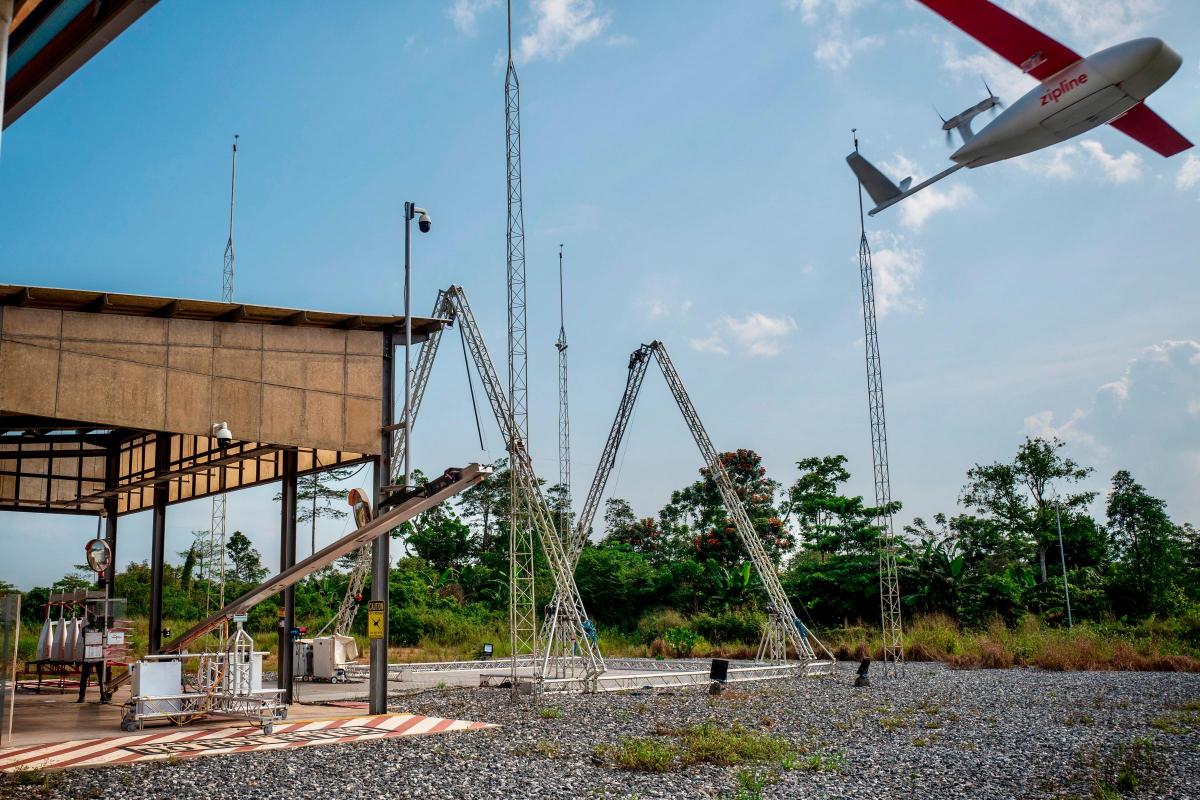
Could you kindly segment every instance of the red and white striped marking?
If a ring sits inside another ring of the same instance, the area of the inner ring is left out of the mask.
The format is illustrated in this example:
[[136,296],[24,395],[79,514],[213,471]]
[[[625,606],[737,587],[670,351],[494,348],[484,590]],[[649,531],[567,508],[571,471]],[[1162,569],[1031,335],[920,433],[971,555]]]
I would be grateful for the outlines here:
[[48,743],[0,752],[0,773],[24,769],[53,769],[121,764],[169,758],[186,758],[203,755],[237,753],[370,740],[393,737],[431,734],[495,727],[487,723],[405,714],[388,714],[276,724],[272,734],[264,734],[258,728],[236,727],[204,728],[175,728],[137,735]]

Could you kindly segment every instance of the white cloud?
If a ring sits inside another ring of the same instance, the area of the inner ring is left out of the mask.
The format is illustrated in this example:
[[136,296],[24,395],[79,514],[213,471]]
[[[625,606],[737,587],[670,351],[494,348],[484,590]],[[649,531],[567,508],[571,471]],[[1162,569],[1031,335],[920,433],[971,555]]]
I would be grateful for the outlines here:
[[1096,466],[1110,474],[1117,469],[1128,468],[1149,490],[1173,504],[1176,518],[1196,520],[1200,517],[1200,503],[1194,490],[1200,478],[1200,340],[1166,340],[1147,348],[1131,360],[1118,378],[1099,387],[1088,406],[1074,411],[1063,423],[1056,425],[1050,411],[1031,415],[1026,421],[1026,431],[1040,435],[1057,435],[1083,450],[1086,457],[1099,462]]
[[1134,152],[1127,151],[1118,156],[1110,155],[1099,141],[1091,139],[1080,140],[1079,146],[1089,157],[1094,165],[1100,169],[1105,180],[1112,183],[1124,183],[1135,180],[1141,177],[1142,156]]
[[788,337],[799,328],[791,317],[772,318],[760,312],[753,312],[740,320],[725,314],[712,325],[708,336],[690,339],[689,345],[697,351],[728,355],[730,343],[736,344],[746,355],[758,357],[770,357],[777,356],[786,349]]
[[827,9],[833,16],[841,18],[849,17],[860,7],[866,4],[867,0],[784,0],[783,4],[786,9],[800,12],[803,20],[807,24],[814,24],[821,19],[821,13]]
[[1099,49],[1134,38],[1149,28],[1160,8],[1159,0],[999,0],[999,4],[1010,12],[1075,50],[1086,55]]
[[1184,160],[1180,167],[1175,179],[1175,185],[1179,190],[1183,191],[1200,186],[1200,158],[1193,154],[1189,154]]
[[843,36],[839,30],[831,31],[830,37],[820,41],[814,52],[815,59],[823,66],[834,71],[842,69],[849,65],[855,55],[881,47],[885,39],[880,35],[871,35],[848,39]]
[[882,231],[872,235],[872,262],[877,316],[882,317],[893,311],[920,311],[924,306],[923,302],[915,293],[916,283],[923,269],[924,252],[908,244],[904,237],[890,232]]
[[1013,162],[1020,169],[1035,175],[1061,180],[1066,180],[1076,177],[1077,173],[1076,165],[1080,154],[1079,148],[1074,144],[1063,144],[1017,158]]
[[456,0],[447,12],[457,30],[465,35],[473,37],[478,34],[478,19],[479,15],[493,8],[499,7],[501,0]]
[[[967,185],[960,183],[953,183],[947,188],[934,184],[897,203],[901,224],[914,231],[920,230],[931,216],[942,211],[952,210],[959,207],[975,197],[974,191]],[[926,175],[915,162],[898,152],[891,162],[882,162],[880,166],[884,172],[889,173],[897,183],[907,177],[912,177],[914,185],[925,179]]]
[[[984,99],[986,90],[980,81],[985,81],[997,97],[1006,102],[1015,100],[1037,85],[1037,81],[992,52],[979,49],[968,55],[963,55],[959,48],[960,40],[943,37],[943,66],[960,83],[965,81],[977,87],[978,99]],[[947,117],[959,112],[953,109],[939,109]],[[980,117],[975,126],[977,130],[985,118]]]
[[597,38],[607,29],[613,19],[609,11],[598,11],[594,0],[531,0],[530,6],[534,17],[534,31],[521,36],[518,49],[519,59],[524,62],[540,59],[559,60],[580,45]]
[[694,305],[690,299],[679,301],[654,297],[647,300],[639,301],[638,305],[643,307],[649,320],[657,320],[686,315]]
[[784,0],[783,5],[790,10],[799,12],[804,23],[808,25],[821,25],[823,32],[814,51],[814,56],[819,65],[833,71],[841,70],[848,66],[857,54],[880,48],[886,39],[880,34],[860,35],[851,29],[849,22],[854,13],[870,0]]
[[[1118,155],[1109,154],[1098,140],[1086,139],[1074,144],[1062,144],[1017,158],[1013,161],[1021,170],[1038,176],[1064,180],[1088,176],[1097,176],[1109,183],[1124,183],[1139,179],[1142,175],[1143,160],[1140,155],[1128,150]],[[1200,183],[1200,167],[1198,167],[1196,180]]]

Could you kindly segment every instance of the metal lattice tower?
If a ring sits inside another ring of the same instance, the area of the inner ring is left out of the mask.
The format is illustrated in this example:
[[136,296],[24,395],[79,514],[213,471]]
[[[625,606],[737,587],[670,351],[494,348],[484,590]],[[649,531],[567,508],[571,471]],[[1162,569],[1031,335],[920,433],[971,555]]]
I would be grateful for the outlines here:
[[[224,469],[218,471],[221,491],[213,496],[211,516],[209,551],[211,556],[215,551],[219,552],[217,581],[219,594],[217,608],[225,606],[225,574],[226,526],[227,504],[224,490]],[[222,302],[233,303],[234,281],[234,221],[236,178],[237,141],[239,136],[235,134],[232,146],[229,232],[223,260],[222,285]],[[207,587],[210,595],[213,580],[210,563]],[[208,594],[206,594],[206,613],[208,610]]]
[[[560,244],[559,262],[560,294],[560,332],[555,346],[558,352],[559,399],[559,483],[564,489],[563,505],[558,514],[558,529],[569,564],[573,571],[580,555],[575,547],[577,537],[571,525],[570,461],[567,341],[565,331],[565,310],[563,286],[563,245]],[[565,665],[569,664],[574,655],[575,643],[570,639],[571,631],[563,625],[563,612],[571,607],[567,598],[559,592],[547,609],[546,620],[543,627],[545,655],[543,661],[549,674],[559,677]]]
[[[641,346],[631,354],[628,365],[627,383],[594,477],[567,551],[572,567],[577,563],[613,467],[651,359],[656,361],[722,498],[739,538],[763,584],[767,599],[767,620],[756,661],[786,663],[790,644],[797,659],[811,666],[826,666],[833,661],[832,653],[801,624],[780,582],[777,571],[749,517],[720,455],[716,450],[663,344],[655,341]],[[831,661],[821,661],[812,646],[814,641]]]
[[[528,532],[540,542],[555,589],[554,601],[546,622],[545,649],[513,659],[513,669],[533,669],[520,677],[527,683],[532,679],[534,692],[540,691],[547,679],[555,679],[559,684],[593,692],[605,668],[594,626],[588,618],[573,578],[573,568],[578,556],[572,552],[557,530],[553,513],[543,495],[528,452],[513,423],[514,416],[510,402],[499,379],[471,309],[461,288],[453,286],[439,294],[433,316],[447,319],[458,326],[496,420],[514,455],[509,464],[518,497],[527,516]],[[442,334],[436,330],[422,346],[415,373],[414,402],[418,404],[423,396]],[[518,692],[517,680],[513,680],[514,695]]]
[[[875,522],[879,530],[879,574],[884,665],[884,676],[899,677],[903,674],[903,645],[899,582],[896,555],[897,550],[893,516],[887,507],[891,505],[890,473],[888,455],[885,407],[877,326],[871,253],[865,230],[865,218],[863,214],[862,187],[859,183],[860,238],[859,254],[866,356],[867,388],[874,476],[875,501],[879,514]],[[859,151],[856,134],[854,138],[855,152]]]
[[559,262],[560,306],[560,331],[555,345],[558,355],[559,401],[559,482],[564,491],[563,504],[559,517],[559,529],[564,541],[570,541],[571,477],[570,434],[568,392],[568,346],[565,331],[565,316],[563,262],[563,245],[560,243]]
[[535,604],[534,561],[535,538],[531,526],[531,510],[527,494],[522,493],[516,463],[527,455],[517,449],[528,446],[527,335],[526,310],[526,286],[519,97],[519,82],[512,54],[512,16],[510,0],[507,5],[508,33],[508,58],[505,86],[507,213],[508,380],[508,395],[511,420],[506,438],[509,461],[510,648],[513,690],[515,694],[518,656],[539,654],[538,626]]

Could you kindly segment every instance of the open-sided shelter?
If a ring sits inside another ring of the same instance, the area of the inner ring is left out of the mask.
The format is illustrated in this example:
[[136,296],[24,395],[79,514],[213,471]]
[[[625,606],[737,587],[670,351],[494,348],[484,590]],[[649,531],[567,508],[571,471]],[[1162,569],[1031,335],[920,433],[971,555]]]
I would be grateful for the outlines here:
[[[0,285],[0,510],[104,516],[114,558],[105,582],[111,587],[122,515],[152,510],[150,653],[161,647],[163,567],[167,508],[172,504],[273,481],[282,481],[281,569],[295,563],[297,476],[341,465],[375,461],[378,488],[388,473],[395,394],[394,349],[402,340],[404,317],[342,314],[241,304],[6,285]],[[294,625],[294,600],[287,591],[280,645],[280,687],[290,688],[291,666],[286,634]],[[413,318],[414,341],[421,341],[444,320]],[[227,423],[233,440],[221,445],[212,435],[216,423]]]

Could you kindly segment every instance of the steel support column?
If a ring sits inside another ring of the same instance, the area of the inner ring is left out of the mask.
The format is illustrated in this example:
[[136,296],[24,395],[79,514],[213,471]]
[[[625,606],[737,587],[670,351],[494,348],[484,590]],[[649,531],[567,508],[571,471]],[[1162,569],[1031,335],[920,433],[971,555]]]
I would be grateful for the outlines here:
[[[110,549],[111,559],[110,564],[104,575],[106,596],[111,599],[115,593],[114,585],[117,567],[118,499],[115,495],[104,500],[104,507],[106,515],[105,524],[105,538]],[[115,488],[118,476],[119,464],[119,446],[115,445],[109,448],[106,456],[105,477],[105,490]]]
[[[282,470],[280,548],[280,573],[296,564],[298,450],[289,448],[282,451]],[[283,701],[290,704],[292,700],[294,669],[291,631],[295,624],[295,588],[290,586],[280,594],[283,613],[279,621],[277,687],[284,690]]]
[[[370,600],[383,602],[383,638],[370,640],[369,712],[373,714],[387,713],[387,635],[390,629],[388,595],[390,555],[390,531],[385,531],[374,541],[372,553],[372,578]],[[390,331],[383,333],[382,410],[381,421],[380,456],[375,463],[375,481],[373,495],[373,504],[377,514],[383,497],[383,486],[387,484],[392,473],[393,443],[392,427],[396,397],[395,350],[394,334]]]
[[[169,483],[164,481],[155,485],[153,491],[150,609],[148,648],[149,654],[157,653],[161,649],[162,619],[162,598],[165,545],[166,511],[169,494]],[[167,472],[170,458],[170,435],[158,432],[155,437],[155,471],[160,474]]]

